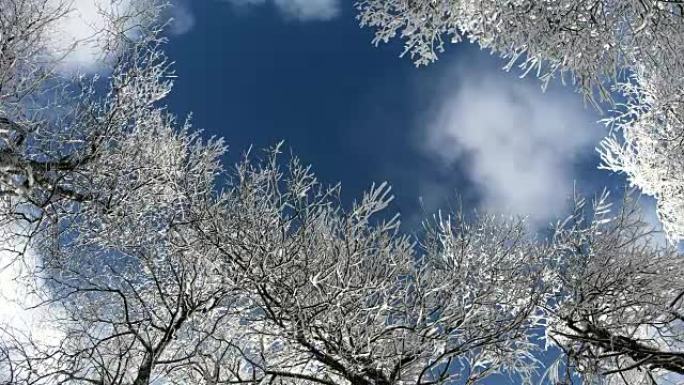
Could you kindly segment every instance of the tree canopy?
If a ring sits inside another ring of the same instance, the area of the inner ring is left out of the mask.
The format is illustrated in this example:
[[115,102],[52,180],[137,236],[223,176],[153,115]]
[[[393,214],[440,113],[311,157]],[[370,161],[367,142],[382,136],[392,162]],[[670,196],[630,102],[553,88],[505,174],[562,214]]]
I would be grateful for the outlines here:
[[[531,385],[543,377],[551,383],[570,383],[580,375],[588,383],[652,383],[671,374],[684,374],[683,342],[684,264],[673,248],[659,245],[639,212],[634,194],[613,205],[605,192],[591,201],[575,196],[573,211],[555,227],[547,240],[532,233],[523,220],[487,214],[472,217],[461,212],[435,214],[415,236],[400,232],[398,218],[386,212],[393,195],[386,184],[374,185],[350,207],[340,204],[340,187],[320,184],[309,167],[295,157],[283,157],[278,145],[260,154],[248,154],[233,168],[223,167],[223,140],[204,138],[187,123],[180,123],[162,103],[172,89],[172,72],[164,53],[159,16],[162,5],[150,3],[143,13],[136,13],[135,34],[131,34],[130,16],[112,15],[107,58],[113,69],[107,78],[63,75],[53,70],[59,59],[39,49],[44,30],[65,11],[59,7],[40,13],[38,0],[1,0],[0,28],[0,125],[0,168],[2,264],[24,294],[16,300],[31,314],[25,322],[0,324],[0,384],[40,385],[67,384],[313,384],[396,385],[478,384],[497,374]],[[550,365],[541,358],[551,351],[559,357]]]

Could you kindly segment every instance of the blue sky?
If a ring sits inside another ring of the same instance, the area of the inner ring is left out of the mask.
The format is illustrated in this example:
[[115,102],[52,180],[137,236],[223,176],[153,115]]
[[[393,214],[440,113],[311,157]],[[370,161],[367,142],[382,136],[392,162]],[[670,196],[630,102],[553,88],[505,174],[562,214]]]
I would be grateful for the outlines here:
[[181,3],[174,12],[178,21],[167,48],[179,76],[168,106],[181,117],[192,112],[194,125],[209,135],[224,136],[231,149],[230,163],[251,145],[259,149],[282,140],[299,157],[312,164],[320,179],[327,183],[342,182],[343,201],[350,202],[374,182],[389,181],[396,196],[393,208],[401,213],[408,230],[426,213],[456,205],[457,196],[469,207],[526,215],[537,225],[543,226],[562,212],[575,180],[582,191],[592,192],[608,185],[613,188],[624,183],[620,177],[596,170],[599,160],[594,149],[606,129],[594,122],[601,117],[590,108],[585,108],[579,95],[556,84],[543,94],[536,79],[519,79],[516,73],[502,72],[503,61],[469,44],[452,45],[436,64],[417,70],[408,58],[399,58],[401,43],[372,47],[372,30],[358,28],[351,4],[328,0],[207,0]]

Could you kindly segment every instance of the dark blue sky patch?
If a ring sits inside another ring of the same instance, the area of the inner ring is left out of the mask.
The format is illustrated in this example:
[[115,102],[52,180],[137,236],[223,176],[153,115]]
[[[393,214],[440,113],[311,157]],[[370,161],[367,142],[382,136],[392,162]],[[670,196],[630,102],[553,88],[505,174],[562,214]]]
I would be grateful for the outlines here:
[[[503,61],[464,43],[450,47],[440,61],[426,68],[416,69],[408,58],[397,58],[402,48],[398,43],[374,47],[370,43],[372,31],[359,29],[352,9],[348,4],[339,17],[327,22],[318,21],[302,22],[285,18],[272,7],[238,8],[222,1],[204,1],[191,3],[195,26],[185,34],[172,37],[167,49],[179,76],[169,102],[170,109],[182,117],[192,112],[194,126],[204,130],[206,134],[225,137],[230,147],[229,163],[235,162],[250,145],[260,149],[281,141],[306,163],[311,163],[321,181],[332,184],[342,182],[343,202],[350,203],[374,182],[390,181],[396,198],[392,208],[401,212],[403,220],[412,229],[424,213],[455,205],[459,195],[466,206],[479,204],[482,198],[477,182],[473,180],[469,156],[462,156],[458,162],[446,164],[425,149],[423,133],[432,122],[429,117],[442,92],[450,87],[457,88],[459,79],[445,75],[453,67],[466,62],[474,66],[473,77],[489,71],[513,80],[517,74],[499,74]],[[577,156],[572,165],[574,176],[590,189],[606,183],[615,183],[619,178],[606,179],[606,173],[595,171],[598,160],[590,145],[587,151]],[[515,81],[536,82],[531,79]]]

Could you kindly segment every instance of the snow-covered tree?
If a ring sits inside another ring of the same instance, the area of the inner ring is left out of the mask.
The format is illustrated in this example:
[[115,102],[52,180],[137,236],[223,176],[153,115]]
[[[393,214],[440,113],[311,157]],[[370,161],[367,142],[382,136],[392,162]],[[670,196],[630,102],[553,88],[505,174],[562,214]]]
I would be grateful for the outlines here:
[[[176,240],[163,234],[178,221],[188,220],[185,210],[210,196],[223,147],[219,141],[202,143],[196,134],[188,134],[158,103],[170,90],[168,66],[159,46],[160,39],[155,25],[161,8],[151,3],[149,8],[135,8],[135,13],[111,15],[104,57],[113,68],[106,82],[95,77],[73,77],[56,72],[60,59],[47,49],[46,36],[70,9],[54,1],[10,0],[2,2],[2,43],[0,115],[2,126],[2,218],[4,242],[17,240],[18,250],[3,243],[2,267],[27,262],[14,279],[30,294],[35,311],[44,314],[39,325],[17,325],[12,323],[3,326],[0,382],[13,384],[98,383],[150,383],[152,376],[189,363],[181,354],[200,351],[208,335],[240,335],[226,331],[230,324],[216,325],[221,317],[195,316],[225,302],[229,294],[221,283],[230,276],[208,275],[210,253],[202,253],[202,261],[194,260]],[[192,323],[183,333],[194,333],[194,340],[172,346],[177,328]],[[37,328],[51,327],[51,338],[46,340]],[[26,247],[40,258],[26,262]],[[168,361],[161,370],[155,366],[162,358]],[[211,346],[230,348],[228,341]]]
[[[173,86],[157,23],[160,6],[152,6],[136,16],[136,33],[131,37],[129,23],[112,23],[112,42],[104,56],[112,66],[108,76],[72,77],[52,71],[56,59],[40,49],[42,27],[6,35],[8,52],[21,52],[22,66],[11,60],[0,62],[0,73],[11,91],[0,99],[4,139],[0,146],[0,230],[3,236],[0,267],[10,266],[22,294],[17,303],[38,316],[0,324],[0,384],[24,385],[83,384],[313,384],[372,385],[480,383],[494,374],[505,374],[531,384],[540,369],[543,331],[551,343],[564,349],[567,366],[592,379],[639,370],[679,372],[682,265],[670,251],[647,248],[648,233],[629,215],[610,216],[602,198],[591,216],[578,208],[569,220],[559,224],[554,241],[535,240],[522,222],[488,215],[467,219],[465,214],[436,215],[416,237],[401,234],[397,218],[385,213],[392,196],[387,185],[374,186],[350,208],[340,203],[338,186],[326,187],[296,157],[283,163],[277,146],[258,161],[250,154],[231,171],[222,168],[223,142],[204,139],[186,123],[180,125],[162,102]],[[37,0],[14,0],[18,14],[49,23],[61,13],[34,14]]]
[[430,226],[420,248],[416,248],[409,238],[398,233],[396,219],[381,220],[372,218],[391,201],[388,188],[382,185],[373,188],[348,211],[341,208],[337,198],[337,188],[322,188],[309,171],[295,160],[281,172],[273,160],[264,166],[244,164],[238,171],[239,187],[225,194],[221,211],[208,230],[202,230],[218,247],[226,260],[236,264],[245,281],[240,286],[254,307],[249,323],[252,334],[272,339],[265,353],[252,364],[270,379],[298,379],[323,384],[419,384],[476,383],[495,373],[507,373],[530,382],[536,363],[534,352],[540,347],[532,340],[539,314],[537,307],[545,298],[541,267],[535,263],[543,254],[526,236],[524,225],[517,222],[505,222],[488,217],[469,224],[461,217],[439,218]]
[[[262,162],[243,161],[233,173],[223,173],[219,160],[225,149],[220,141],[203,141],[187,125],[179,125],[161,103],[171,88],[169,67],[159,46],[161,39],[155,23],[159,8],[152,7],[131,37],[129,23],[112,23],[112,44],[102,56],[113,65],[108,77],[72,77],[53,71],[59,60],[41,48],[45,32],[63,13],[35,13],[43,4],[33,0],[8,0],[2,5],[30,27],[10,20],[2,41],[24,62],[2,61],[3,89],[11,90],[0,99],[4,138],[1,161],[3,230],[18,248],[5,247],[2,266],[24,264],[14,279],[33,301],[24,304],[42,315],[36,325],[3,324],[0,348],[0,382],[11,384],[66,384],[247,383],[391,384],[412,382],[440,384],[455,380],[477,382],[494,373],[507,373],[531,380],[538,345],[532,341],[538,305],[544,298],[540,268],[521,256],[533,249],[520,224],[487,219],[469,226],[460,219],[437,219],[421,249],[398,232],[396,219],[378,222],[372,217],[392,200],[385,185],[373,189],[347,212],[337,198],[337,188],[322,188],[308,169],[295,160],[282,172],[274,154]],[[38,329],[50,326],[50,338],[44,338]]]
[[[604,193],[596,199],[591,209],[586,208],[586,199],[576,198],[574,213],[557,226],[554,239],[554,262],[549,264],[556,277],[555,300],[548,304],[547,342],[563,348],[567,365],[579,371],[589,383],[606,381],[615,384],[655,384],[669,377],[684,378],[684,317],[684,266],[682,259],[673,248],[659,246],[653,236],[653,229],[642,219],[635,195],[628,195],[621,207],[611,209],[608,194]],[[556,371],[563,366],[559,363],[549,368]],[[556,380],[560,377],[557,372],[553,374]]]
[[465,38],[499,54],[509,60],[508,68],[518,64],[524,73],[534,72],[546,85],[553,77],[574,83],[589,100],[613,100],[611,93],[623,93],[628,102],[617,107],[618,112],[608,120],[614,131],[601,147],[605,168],[626,174],[630,182],[658,200],[658,214],[670,239],[676,242],[684,237],[684,187],[681,137],[684,133],[684,49],[684,5],[683,1],[643,0],[612,1],[608,0],[361,0],[356,3],[361,24],[377,29],[374,43],[385,42],[398,35],[405,40],[405,54],[409,54],[419,66],[435,61],[447,42],[457,42]]

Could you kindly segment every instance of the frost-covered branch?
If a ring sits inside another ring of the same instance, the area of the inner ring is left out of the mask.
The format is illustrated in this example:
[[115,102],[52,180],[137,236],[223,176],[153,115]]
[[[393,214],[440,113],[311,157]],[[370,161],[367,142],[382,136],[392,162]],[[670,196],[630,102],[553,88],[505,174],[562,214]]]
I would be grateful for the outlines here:
[[630,384],[642,383],[647,384],[667,373],[684,374],[684,325],[681,318],[684,265],[674,249],[661,246],[653,242],[653,230],[642,220],[635,197],[629,195],[621,207],[611,209],[609,197],[605,194],[595,200],[593,208],[587,209],[585,199],[577,198],[574,214],[558,226],[555,237],[556,255],[557,298],[550,306],[550,323],[547,332],[549,338],[563,348],[577,369],[591,381],[604,377],[621,384],[624,378],[631,378]]
[[581,200],[570,219],[558,225],[553,241],[535,240],[522,221],[486,215],[469,218],[463,213],[435,215],[415,237],[401,233],[398,220],[386,212],[393,195],[385,184],[374,186],[352,206],[340,204],[339,187],[322,186],[309,168],[294,157],[284,162],[278,146],[259,159],[250,154],[230,172],[221,166],[225,148],[221,140],[205,140],[186,123],[181,125],[162,104],[171,87],[169,66],[161,50],[158,29],[152,28],[118,48],[110,75],[103,78],[61,79],[60,95],[71,101],[58,116],[36,115],[34,106],[1,99],[3,138],[0,149],[2,249],[2,267],[9,267],[22,294],[17,305],[28,314],[26,325],[4,324],[0,329],[0,383],[28,385],[80,384],[305,384],[380,385],[480,383],[499,373],[531,383],[540,369],[543,331],[551,343],[563,348],[571,368],[591,378],[610,378],[639,370],[655,375],[663,371],[679,372],[681,346],[682,262],[670,249],[658,249],[646,242],[651,236],[629,208],[612,215],[604,196],[588,215]]

